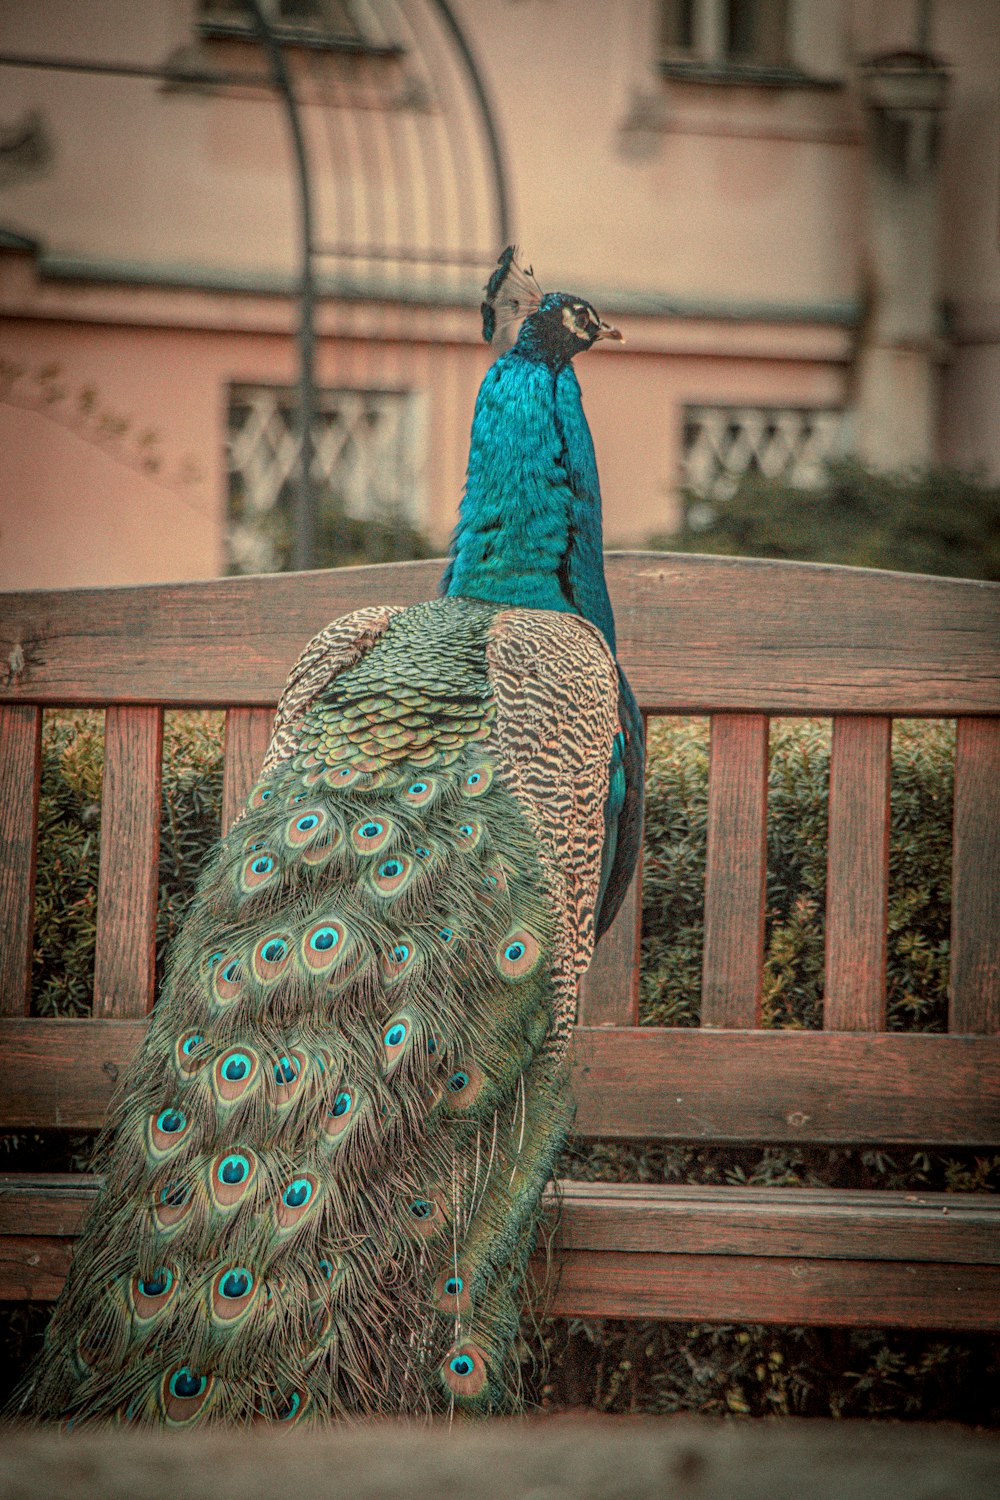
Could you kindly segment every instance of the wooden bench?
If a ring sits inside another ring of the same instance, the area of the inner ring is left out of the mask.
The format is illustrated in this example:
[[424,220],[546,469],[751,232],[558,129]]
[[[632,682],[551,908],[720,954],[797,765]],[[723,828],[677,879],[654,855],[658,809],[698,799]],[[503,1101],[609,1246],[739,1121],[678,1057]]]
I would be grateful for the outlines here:
[[[638,881],[585,982],[574,1049],[579,1131],[586,1136],[708,1143],[865,1143],[997,1147],[1000,1137],[1000,586],[790,563],[633,553],[608,560],[623,661],[645,713],[712,715],[701,1028],[638,1028]],[[307,637],[335,615],[375,600],[409,604],[436,591],[436,562],[167,586],[13,594],[0,597],[0,832],[5,846],[0,875],[5,934],[0,950],[0,1130],[98,1127],[119,1071],[139,1041],[152,1000],[163,708],[225,707],[224,820],[232,819],[252,782],[284,676]],[[551,1310],[563,1315],[971,1329],[1000,1328],[1000,1203],[986,1195],[566,1183],[560,1239],[561,1274]],[[948,1034],[899,1034],[884,1029],[891,716],[957,717],[951,993]],[[32,1019],[29,983],[42,710],[59,704],[106,707],[103,808],[93,1019]],[[768,716],[833,716],[823,1030],[761,1031]],[[7,1176],[0,1190],[0,1297],[50,1299],[59,1291],[92,1178]]]

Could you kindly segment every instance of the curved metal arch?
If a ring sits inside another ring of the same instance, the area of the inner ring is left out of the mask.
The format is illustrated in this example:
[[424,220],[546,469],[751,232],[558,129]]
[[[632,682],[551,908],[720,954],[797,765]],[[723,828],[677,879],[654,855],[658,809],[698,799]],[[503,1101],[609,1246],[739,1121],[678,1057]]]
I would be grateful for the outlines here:
[[316,248],[326,270],[346,285],[406,282],[413,293],[434,281],[437,291],[466,291],[469,271],[487,268],[510,235],[510,192],[500,132],[474,52],[448,0],[367,0],[362,15],[373,45],[338,60],[327,54],[310,57],[312,89],[323,105],[322,157],[316,177],[318,236]]
[[466,70],[480,109],[494,174],[498,231],[497,236],[497,249],[502,248],[510,235],[510,215],[506,171],[501,143],[483,79],[468,43],[447,0],[432,0],[442,17],[451,35]]

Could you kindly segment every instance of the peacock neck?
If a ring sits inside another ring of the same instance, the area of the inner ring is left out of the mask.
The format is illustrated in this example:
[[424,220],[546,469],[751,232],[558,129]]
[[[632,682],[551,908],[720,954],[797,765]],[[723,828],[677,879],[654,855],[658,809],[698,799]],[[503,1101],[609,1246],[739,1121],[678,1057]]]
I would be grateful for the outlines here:
[[580,614],[600,628],[612,650],[616,649],[614,623],[604,572],[600,492],[592,441],[572,364],[553,366],[524,356],[516,347],[497,360],[482,383],[473,420],[466,487],[441,592],[517,606]]

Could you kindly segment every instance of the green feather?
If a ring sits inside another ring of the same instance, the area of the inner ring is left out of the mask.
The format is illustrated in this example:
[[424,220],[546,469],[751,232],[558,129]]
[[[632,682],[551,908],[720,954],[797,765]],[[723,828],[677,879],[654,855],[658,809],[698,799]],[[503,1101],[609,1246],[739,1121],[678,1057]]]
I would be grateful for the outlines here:
[[[449,602],[402,621],[392,650],[365,656],[306,717],[294,753],[260,783],[202,879],[141,1051],[112,1110],[101,1152],[107,1185],[81,1243],[28,1399],[28,1409],[70,1417],[179,1425],[273,1417],[293,1405],[297,1422],[337,1413],[513,1409],[517,1390],[512,1348],[541,1195],[568,1124],[563,1066],[545,1050],[552,1023],[551,929],[532,832],[479,728],[492,714],[484,663],[490,608]],[[398,704],[386,690],[419,644],[422,677]],[[441,722],[463,726],[434,750]]]

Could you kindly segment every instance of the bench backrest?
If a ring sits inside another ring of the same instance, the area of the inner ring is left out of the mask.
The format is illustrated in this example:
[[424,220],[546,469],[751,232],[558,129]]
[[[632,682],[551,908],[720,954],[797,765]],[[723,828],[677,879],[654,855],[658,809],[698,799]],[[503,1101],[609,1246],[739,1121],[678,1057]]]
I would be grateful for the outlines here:
[[[1000,585],[824,566],[652,553],[611,555],[608,569],[623,662],[645,714],[710,714],[711,740],[701,1026],[689,1030],[637,1028],[639,879],[585,980],[576,1041],[578,1126],[585,1135],[713,1141],[988,1144],[1000,1141]],[[162,724],[165,707],[225,708],[224,821],[232,820],[252,783],[285,674],[307,638],[331,618],[366,603],[411,603],[434,594],[441,565],[434,562],[162,586],[0,595],[0,899],[6,928],[0,952],[0,1043],[16,1064],[0,1072],[0,1129],[98,1126],[121,1064],[136,1044],[153,997]],[[891,717],[956,717],[951,991],[948,1035],[889,1034],[884,1021]],[[53,705],[97,705],[107,709],[93,1020],[31,1019],[29,985],[42,710]],[[764,954],[768,720],[773,715],[833,716],[823,1031],[758,1030]]]

